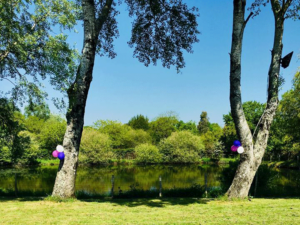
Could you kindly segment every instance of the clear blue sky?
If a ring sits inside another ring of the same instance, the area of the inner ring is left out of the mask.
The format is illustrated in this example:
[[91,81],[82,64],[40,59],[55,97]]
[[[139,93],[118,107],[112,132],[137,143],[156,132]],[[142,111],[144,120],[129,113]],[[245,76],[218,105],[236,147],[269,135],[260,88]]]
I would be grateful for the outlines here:
[[[127,46],[131,33],[131,23],[132,19],[128,17],[125,4],[119,6],[120,14],[117,18],[120,36],[114,43],[117,57],[112,60],[105,57],[97,57],[94,69],[94,74],[86,106],[85,125],[90,125],[98,119],[118,120],[125,123],[132,117],[138,114],[146,115],[150,120],[167,111],[175,111],[183,121],[192,120],[198,122],[201,111],[207,111],[211,122],[216,122],[223,126],[223,114],[230,112],[229,93],[229,55],[231,43],[233,5],[232,0],[217,0],[213,1],[199,0],[186,0],[189,6],[195,6],[199,8],[200,16],[198,20],[200,34],[199,36],[200,42],[193,46],[194,54],[185,54],[186,67],[178,75],[175,68],[169,69],[164,68],[160,65],[146,67],[133,57],[133,50]],[[271,56],[270,50],[272,49],[274,29],[274,21],[270,6],[263,8],[261,15],[250,20],[245,30],[242,63],[242,101],[254,100],[261,102],[266,102],[267,82],[267,77]],[[280,70],[286,81],[279,95],[291,88],[291,81],[300,64],[297,56],[300,52],[300,21],[287,20],[285,26],[283,55],[294,50],[294,55],[289,68]],[[77,47],[81,52],[83,34],[81,26],[77,26],[79,33],[69,36],[70,43],[77,42]],[[57,92],[52,90],[50,84],[46,84],[50,99],[54,96],[60,96]],[[49,100],[51,111],[58,112],[58,111]],[[8,85],[2,80],[1,89]]]

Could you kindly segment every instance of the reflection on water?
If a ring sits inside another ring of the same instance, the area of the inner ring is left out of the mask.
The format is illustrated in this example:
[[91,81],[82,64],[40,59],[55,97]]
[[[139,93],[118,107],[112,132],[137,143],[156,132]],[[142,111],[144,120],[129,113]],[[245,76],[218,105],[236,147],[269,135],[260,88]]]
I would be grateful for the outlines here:
[[[114,190],[116,194],[121,190],[124,192],[133,188],[144,190],[159,190],[159,177],[162,177],[162,190],[177,188],[189,188],[194,184],[198,184],[211,190],[216,187],[222,187],[224,191],[229,187],[235,172],[236,165],[232,165],[224,167],[189,165],[169,165],[139,166],[133,165],[131,166],[84,167],[79,167],[76,182],[76,190],[79,191],[94,194],[109,194],[112,186],[111,181],[112,175],[114,175]],[[15,169],[9,168],[0,168],[0,195],[6,190],[13,190],[17,189],[19,193],[28,192],[43,193],[43,195],[51,194],[54,183],[57,170],[57,166],[49,166],[45,167]],[[250,191],[250,195],[258,197],[300,197],[300,171],[296,170],[278,170],[270,169],[263,165],[260,167],[257,178],[255,178]]]

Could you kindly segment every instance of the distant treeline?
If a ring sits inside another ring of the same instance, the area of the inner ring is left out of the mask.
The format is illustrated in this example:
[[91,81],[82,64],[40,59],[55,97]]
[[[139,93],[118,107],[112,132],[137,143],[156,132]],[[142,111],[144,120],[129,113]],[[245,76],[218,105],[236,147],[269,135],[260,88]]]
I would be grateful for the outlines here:
[[[102,120],[96,121],[93,126],[84,127],[82,136],[79,159],[81,163],[95,164],[104,163],[126,159],[132,159],[140,163],[196,163],[203,157],[209,157],[215,160],[231,155],[230,148],[234,140],[238,139],[231,113],[222,116],[226,125],[222,128],[216,123],[210,123],[206,112],[202,112],[198,123],[192,121],[186,122],[179,120],[175,113],[168,113],[159,116],[151,121],[144,115],[137,115],[130,119],[126,125],[118,121]],[[38,159],[51,159],[51,153],[58,144],[62,144],[66,126],[66,120],[50,113],[49,107],[45,103],[38,105],[30,104],[24,109],[24,114],[8,99],[0,98],[0,164],[36,164]],[[298,72],[294,77],[292,89],[283,94],[276,116],[272,125],[266,155],[270,159],[275,161],[282,160],[296,159],[300,152],[300,75]],[[253,136],[258,129],[256,125],[259,121],[265,107],[261,102],[249,101],[243,104],[244,112]]]

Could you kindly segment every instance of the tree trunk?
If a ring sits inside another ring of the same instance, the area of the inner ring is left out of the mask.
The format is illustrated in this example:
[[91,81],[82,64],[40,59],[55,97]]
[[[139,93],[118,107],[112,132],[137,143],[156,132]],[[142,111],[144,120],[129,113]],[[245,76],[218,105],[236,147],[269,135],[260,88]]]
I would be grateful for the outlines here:
[[79,149],[84,122],[84,118],[85,108],[88,92],[92,78],[92,69],[93,71],[95,53],[93,53],[93,47],[85,43],[84,51],[86,51],[86,54],[83,54],[81,61],[80,66],[77,73],[79,74],[78,78],[74,84],[68,91],[69,101],[69,107],[67,115],[67,129],[64,138],[63,144],[64,148],[65,158],[60,164],[59,169],[57,174],[53,191],[52,195],[62,197],[62,198],[73,197],[75,196],[75,182],[77,169]]
[[249,191],[250,186],[254,176],[250,169],[252,168],[253,156],[253,152],[252,135],[246,120],[242,106],[241,91],[240,83],[241,77],[241,61],[242,45],[244,29],[246,25],[247,21],[244,20],[246,0],[234,0],[233,32],[232,37],[232,44],[230,58],[230,99],[232,116],[235,123],[236,130],[239,138],[245,150],[245,151],[240,157],[240,163],[237,169],[236,174],[230,187],[227,193],[229,197],[240,197],[247,196]]
[[280,68],[280,62],[282,50],[282,38],[283,32],[284,14],[277,0],[273,0],[271,1],[275,19],[275,34],[272,55],[272,59],[269,71],[269,76],[268,99],[266,108],[258,124],[258,132],[255,138],[255,144],[253,145],[254,140],[246,120],[242,107],[241,93],[240,89],[241,69],[241,58],[242,42],[244,29],[249,18],[244,22],[244,17],[246,1],[244,0],[234,0],[234,12],[231,57],[230,80],[230,99],[232,116],[234,120],[238,136],[240,139],[245,151],[241,156],[241,160],[232,183],[227,193],[229,198],[242,198],[247,197],[256,172],[261,163],[267,144],[271,124],[277,108],[278,102],[278,79]]
[[96,47],[99,34],[111,10],[113,0],[107,0],[96,20],[96,8],[94,1],[86,0],[82,0],[82,8],[84,24],[84,44],[80,61],[80,64],[78,68],[75,81],[68,90],[69,104],[67,115],[67,127],[63,143],[65,155],[65,159],[60,163],[53,191],[52,196],[57,196],[62,198],[75,197],[75,183],[77,170],[79,150],[84,121],[84,117],[86,102],[91,81],[92,81],[92,76],[96,51]]
[[79,68],[78,68],[75,81],[68,90],[69,104],[67,115],[67,127],[63,143],[65,155],[65,159],[60,164],[56,178],[52,196],[57,196],[62,198],[75,197],[75,182],[77,169],[79,150],[84,121],[84,117],[86,102],[91,81],[92,81],[92,74],[93,70],[98,36],[106,17],[108,14],[111,6],[112,0],[106,1],[111,3],[109,5],[104,7],[105,15],[98,20],[95,17],[95,6],[92,1],[86,0],[82,0],[82,6],[84,21],[84,43]]

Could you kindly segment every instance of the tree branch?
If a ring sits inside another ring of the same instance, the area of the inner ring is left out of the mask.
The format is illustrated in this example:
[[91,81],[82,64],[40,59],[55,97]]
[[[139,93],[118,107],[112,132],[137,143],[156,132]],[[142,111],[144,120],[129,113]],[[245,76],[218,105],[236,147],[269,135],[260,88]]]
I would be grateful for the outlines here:
[[9,52],[7,49],[4,53],[5,54],[1,54],[0,57],[0,62],[3,60],[8,56]]
[[12,61],[11,64],[16,72],[19,76],[21,78],[25,77],[20,73]]
[[[241,72],[241,58],[243,35],[246,22],[244,18],[245,12],[245,1],[235,0],[234,3],[234,18],[232,38],[232,43],[230,57],[230,98],[231,110],[232,116],[234,121],[238,136],[244,146],[252,146],[252,135],[246,120],[242,105],[241,92],[240,88]],[[246,154],[250,159],[252,156],[252,147],[246,150]]]
[[34,23],[31,28],[31,30],[35,30],[34,29],[38,23],[47,18],[50,13],[50,11],[46,13],[46,14],[36,21],[34,21]]
[[105,6],[103,7],[102,8],[100,14],[99,12],[99,16],[96,21],[96,32],[97,36],[98,36],[103,26],[107,19],[107,18],[109,15],[113,1],[114,0],[106,0]]
[[[283,31],[284,19],[284,12],[280,5],[278,0],[271,0],[273,13],[275,20],[275,30],[271,61],[268,75],[269,79],[268,90],[268,98],[266,107],[262,116],[257,126],[258,130],[255,140],[256,138],[254,149],[256,157],[261,157],[264,153],[269,135],[270,129],[273,119],[275,115],[279,100],[278,99],[278,79],[280,72],[280,61],[282,53],[282,49],[283,45],[282,44]],[[292,0],[288,0],[285,4],[290,4]]]
[[278,0],[271,0],[271,4],[273,13],[276,19],[277,15],[278,17],[278,14],[281,10],[282,9],[280,4]]
[[284,15],[291,4],[293,0],[287,0],[285,4],[284,4],[282,8],[283,12],[283,16]]
[[251,17],[254,13],[252,11],[248,16],[244,23],[244,28]]
[[6,79],[7,80],[15,86],[16,86],[16,84],[12,82],[12,81],[7,78],[0,78],[2,79]]

